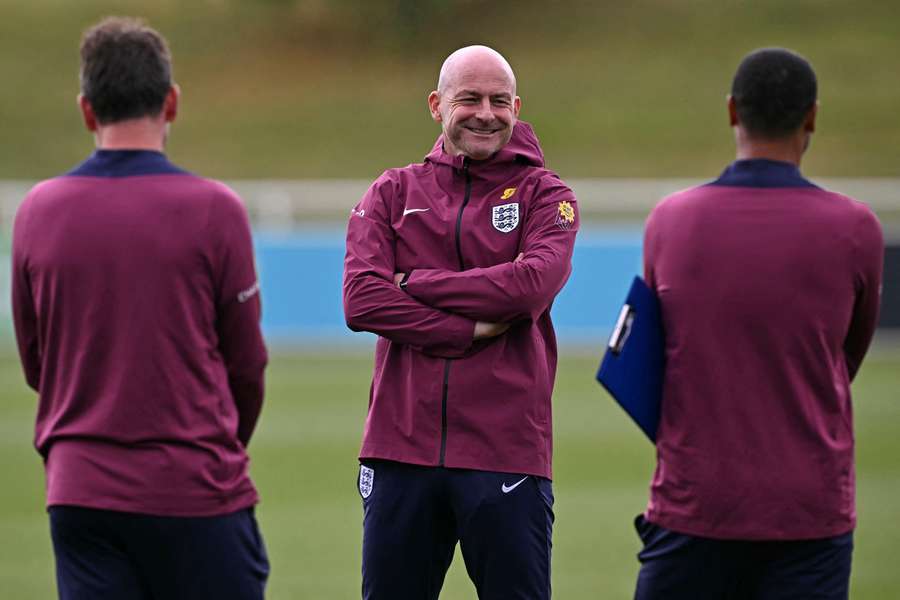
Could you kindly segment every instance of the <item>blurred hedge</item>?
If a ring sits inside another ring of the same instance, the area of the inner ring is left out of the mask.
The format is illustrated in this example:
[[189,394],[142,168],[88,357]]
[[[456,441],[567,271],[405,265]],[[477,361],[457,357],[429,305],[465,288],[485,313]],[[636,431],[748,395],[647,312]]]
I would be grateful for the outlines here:
[[821,86],[820,128],[805,167],[812,175],[871,176],[900,174],[900,119],[895,118],[900,101],[900,45],[892,3],[872,0],[815,2],[811,1],[653,0],[631,3],[443,0],[283,0],[180,2],[174,0],[71,3],[62,0],[0,1],[0,120],[4,142],[0,147],[0,178],[40,178],[65,170],[91,149],[91,139],[82,129],[74,103],[77,92],[77,46],[82,29],[109,13],[143,15],[169,38],[175,55],[176,75],[184,93],[181,114],[169,146],[173,157],[193,170],[218,177],[373,177],[387,167],[421,159],[438,131],[425,110],[425,95],[432,89],[441,60],[457,46],[484,42],[505,53],[517,71],[524,118],[535,124],[551,165],[565,176],[708,176],[717,172],[733,152],[723,104],[735,65],[749,49],[770,45],[789,46],[808,56],[818,70]]

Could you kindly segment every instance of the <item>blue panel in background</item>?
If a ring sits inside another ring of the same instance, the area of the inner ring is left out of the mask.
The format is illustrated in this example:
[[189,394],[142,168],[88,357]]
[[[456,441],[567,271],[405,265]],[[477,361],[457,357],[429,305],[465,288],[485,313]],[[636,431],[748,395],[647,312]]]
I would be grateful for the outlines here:
[[[341,291],[344,250],[344,230],[336,228],[319,228],[283,233],[257,232],[255,238],[263,301],[263,325],[267,340],[273,343],[298,345],[371,343],[371,335],[349,332],[344,323]],[[641,230],[637,228],[586,228],[579,232],[573,259],[573,272],[566,286],[555,302],[552,313],[560,343],[603,345],[617,317],[621,302],[634,275],[641,273]]]
[[267,341],[290,344],[341,343],[353,343],[355,338],[361,342],[368,341],[367,336],[349,331],[344,322],[341,290],[344,253],[344,231],[336,229],[296,230],[288,233],[255,233],[256,256],[261,285],[263,306],[263,328]]
[[579,231],[573,258],[573,269],[571,277],[553,305],[552,316],[560,343],[588,344],[595,343],[602,347],[614,325],[624,298],[634,276],[642,273],[642,231],[636,228],[624,229],[606,229],[592,228]]

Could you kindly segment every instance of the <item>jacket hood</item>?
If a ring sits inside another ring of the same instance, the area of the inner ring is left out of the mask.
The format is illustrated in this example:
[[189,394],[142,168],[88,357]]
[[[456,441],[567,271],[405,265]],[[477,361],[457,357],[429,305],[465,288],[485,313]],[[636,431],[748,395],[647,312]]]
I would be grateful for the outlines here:
[[[472,165],[479,165],[489,166],[513,163],[517,163],[530,166],[544,167],[544,156],[538,140],[530,124],[524,121],[518,120],[514,126],[512,135],[508,143],[493,156],[482,161],[472,161]],[[465,156],[452,156],[444,152],[443,147],[444,137],[442,133],[437,139],[430,153],[425,157],[425,161],[437,164],[442,164],[461,169]]]

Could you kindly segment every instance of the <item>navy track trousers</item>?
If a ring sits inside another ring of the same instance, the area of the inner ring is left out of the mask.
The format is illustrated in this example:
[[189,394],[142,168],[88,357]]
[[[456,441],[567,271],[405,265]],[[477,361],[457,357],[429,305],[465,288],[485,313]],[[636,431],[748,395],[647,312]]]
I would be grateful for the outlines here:
[[672,531],[650,522],[640,515],[635,519],[635,527],[645,546],[637,556],[642,564],[638,577],[635,600],[808,600],[847,600],[848,596],[853,540],[852,532],[833,537],[809,540],[769,541],[720,540],[693,536]]
[[60,600],[91,600],[104,599],[127,600],[262,600],[269,571],[268,559],[252,508],[222,516],[206,517],[164,517],[69,506],[52,506],[49,510],[52,539],[56,561],[58,591]]
[[364,510],[362,566],[362,596],[364,600],[437,600],[458,541],[468,574],[475,586],[480,600],[543,600],[551,598],[550,571],[552,525],[554,519],[552,485],[548,479],[529,475],[419,466],[388,461],[364,460],[357,480]]

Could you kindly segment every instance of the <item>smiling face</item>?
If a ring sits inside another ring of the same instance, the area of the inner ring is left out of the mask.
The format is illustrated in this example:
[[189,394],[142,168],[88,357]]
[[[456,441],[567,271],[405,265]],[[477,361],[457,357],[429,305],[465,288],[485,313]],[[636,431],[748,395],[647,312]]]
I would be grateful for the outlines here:
[[460,49],[449,57],[442,68],[438,89],[430,94],[428,100],[432,117],[443,126],[445,152],[453,156],[463,155],[475,160],[483,160],[489,158],[509,142],[521,105],[521,100],[516,94],[515,78],[508,64],[503,57],[491,49],[481,46],[474,46]]

